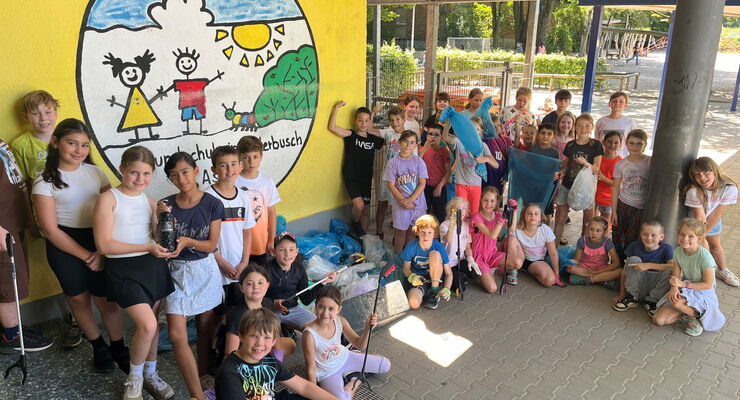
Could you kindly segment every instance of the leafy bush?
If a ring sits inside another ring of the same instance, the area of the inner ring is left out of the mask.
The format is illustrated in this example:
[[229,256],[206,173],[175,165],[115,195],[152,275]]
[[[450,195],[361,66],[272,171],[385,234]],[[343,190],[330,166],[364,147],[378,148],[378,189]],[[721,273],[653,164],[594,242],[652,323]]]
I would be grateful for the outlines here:
[[718,51],[726,53],[740,53],[740,28],[723,28],[721,34]]
[[[415,78],[417,66],[412,53],[402,49],[392,40],[390,44],[386,43],[381,47],[380,52],[381,63],[380,64],[380,96],[387,97],[399,97],[404,91],[413,87],[415,83]],[[370,66],[372,64],[372,55],[368,58]]]
[[[468,60],[503,61],[524,62],[524,54],[510,51],[498,50],[488,52],[470,51],[448,48],[439,48],[437,54],[437,67],[439,71],[444,70],[444,58],[449,56],[449,70],[452,71],[500,66],[500,64],[495,64]],[[535,73],[551,73],[585,75],[586,57],[579,57],[567,56],[560,54],[544,54],[535,56]],[[559,79],[558,81],[562,87],[581,87],[583,81],[580,77],[571,79]],[[597,64],[597,72],[604,72],[608,69],[603,59],[598,59]],[[545,85],[549,84],[549,78],[539,78],[534,80],[536,85]],[[513,71],[521,73],[521,66],[516,66]],[[603,84],[600,80],[599,84]]]

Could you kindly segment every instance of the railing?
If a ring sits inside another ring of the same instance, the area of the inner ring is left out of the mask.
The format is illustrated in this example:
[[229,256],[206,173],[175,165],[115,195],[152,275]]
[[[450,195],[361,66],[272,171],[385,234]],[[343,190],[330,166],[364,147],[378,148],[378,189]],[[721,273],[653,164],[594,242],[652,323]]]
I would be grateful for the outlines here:
[[[632,82],[632,90],[636,90],[638,86],[640,72],[597,72],[595,76],[597,80],[619,80],[619,91],[630,90],[630,86]],[[584,79],[584,75],[578,74],[539,73],[534,73],[535,82],[541,81],[544,78],[549,80],[548,89],[551,91],[555,89],[555,82],[558,80],[563,80],[567,79],[571,80],[576,79]],[[521,78],[521,74],[515,72],[513,76]]]

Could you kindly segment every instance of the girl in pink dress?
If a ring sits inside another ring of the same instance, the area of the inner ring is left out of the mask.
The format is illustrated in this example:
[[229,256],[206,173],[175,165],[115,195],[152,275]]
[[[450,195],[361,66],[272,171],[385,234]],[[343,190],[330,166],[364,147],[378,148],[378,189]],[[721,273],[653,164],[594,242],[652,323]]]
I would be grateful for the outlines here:
[[[480,211],[471,218],[472,232],[472,247],[473,257],[479,268],[481,273],[479,280],[484,289],[490,293],[496,292],[497,288],[493,274],[493,270],[503,265],[505,253],[498,248],[497,241],[505,222],[499,209],[500,197],[498,190],[490,185],[482,190]],[[516,274],[510,275],[507,279],[508,284],[516,284]]]

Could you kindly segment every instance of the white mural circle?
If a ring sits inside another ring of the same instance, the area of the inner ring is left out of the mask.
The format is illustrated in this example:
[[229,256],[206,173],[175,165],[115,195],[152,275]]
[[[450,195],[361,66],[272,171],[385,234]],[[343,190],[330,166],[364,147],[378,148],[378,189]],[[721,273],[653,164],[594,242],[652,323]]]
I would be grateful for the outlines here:
[[265,154],[261,170],[279,183],[285,179],[297,161],[308,139],[315,113],[318,94],[318,67],[314,43],[308,23],[299,5],[293,0],[98,0],[92,0],[88,6],[80,33],[77,64],[78,95],[85,119],[93,133],[93,138],[108,166],[117,173],[121,155],[129,146],[142,145],[154,152],[157,164],[154,181],[146,192],[158,199],[177,190],[166,180],[162,168],[168,156],[177,151],[189,152],[198,163],[201,173],[198,181],[202,188],[216,181],[210,170],[210,153],[220,145],[235,145],[243,135],[255,135],[263,141]]

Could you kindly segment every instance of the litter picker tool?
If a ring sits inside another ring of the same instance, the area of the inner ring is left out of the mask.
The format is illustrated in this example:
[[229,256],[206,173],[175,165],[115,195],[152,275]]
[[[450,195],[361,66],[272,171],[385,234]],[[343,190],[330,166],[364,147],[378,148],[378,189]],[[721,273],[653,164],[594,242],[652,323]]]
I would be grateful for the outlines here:
[[16,266],[14,258],[13,238],[11,233],[7,233],[5,240],[7,248],[8,255],[10,259],[12,268],[12,276],[15,298],[16,309],[18,321],[20,339],[21,353],[20,358],[13,364],[5,370],[4,378],[7,379],[14,368],[20,368],[22,375],[21,385],[25,385],[27,378],[27,366],[25,350],[25,345],[23,333],[23,327],[21,319],[17,281]]
[[460,237],[462,230],[462,211],[459,209],[455,209],[456,226],[457,246],[457,252],[456,250],[457,259],[458,265],[457,263],[458,274],[457,285],[457,289],[459,292],[459,296],[461,300],[464,300],[464,291],[462,286],[463,282],[461,264],[461,258]]
[[[361,372],[354,372],[347,375],[348,381],[354,378],[358,378],[353,385],[353,391],[357,382],[363,382],[367,383],[367,379],[365,371],[373,328],[373,326],[368,326],[368,337],[365,349],[364,357]],[[380,284],[382,279],[389,276],[393,272],[396,270],[396,266],[392,263],[391,266],[384,272],[379,275],[378,284],[376,291],[373,309],[371,314],[375,314],[376,312],[381,284]],[[369,386],[369,383],[368,387],[372,390]]]
[[[294,294],[283,300],[283,302],[289,301],[310,290],[317,286],[317,285],[322,284],[329,278],[325,277],[317,282]],[[344,270],[348,268],[348,266],[343,266],[343,267],[336,271],[336,276],[339,276]]]
[[[516,211],[518,207],[517,201],[513,199],[509,199],[503,210],[502,217],[506,219],[507,223],[507,239],[512,233],[512,226],[513,222],[512,220]],[[504,268],[499,289],[499,294],[502,294],[506,289],[507,269],[507,265],[509,249],[509,245],[508,240],[505,244],[505,249]]]

